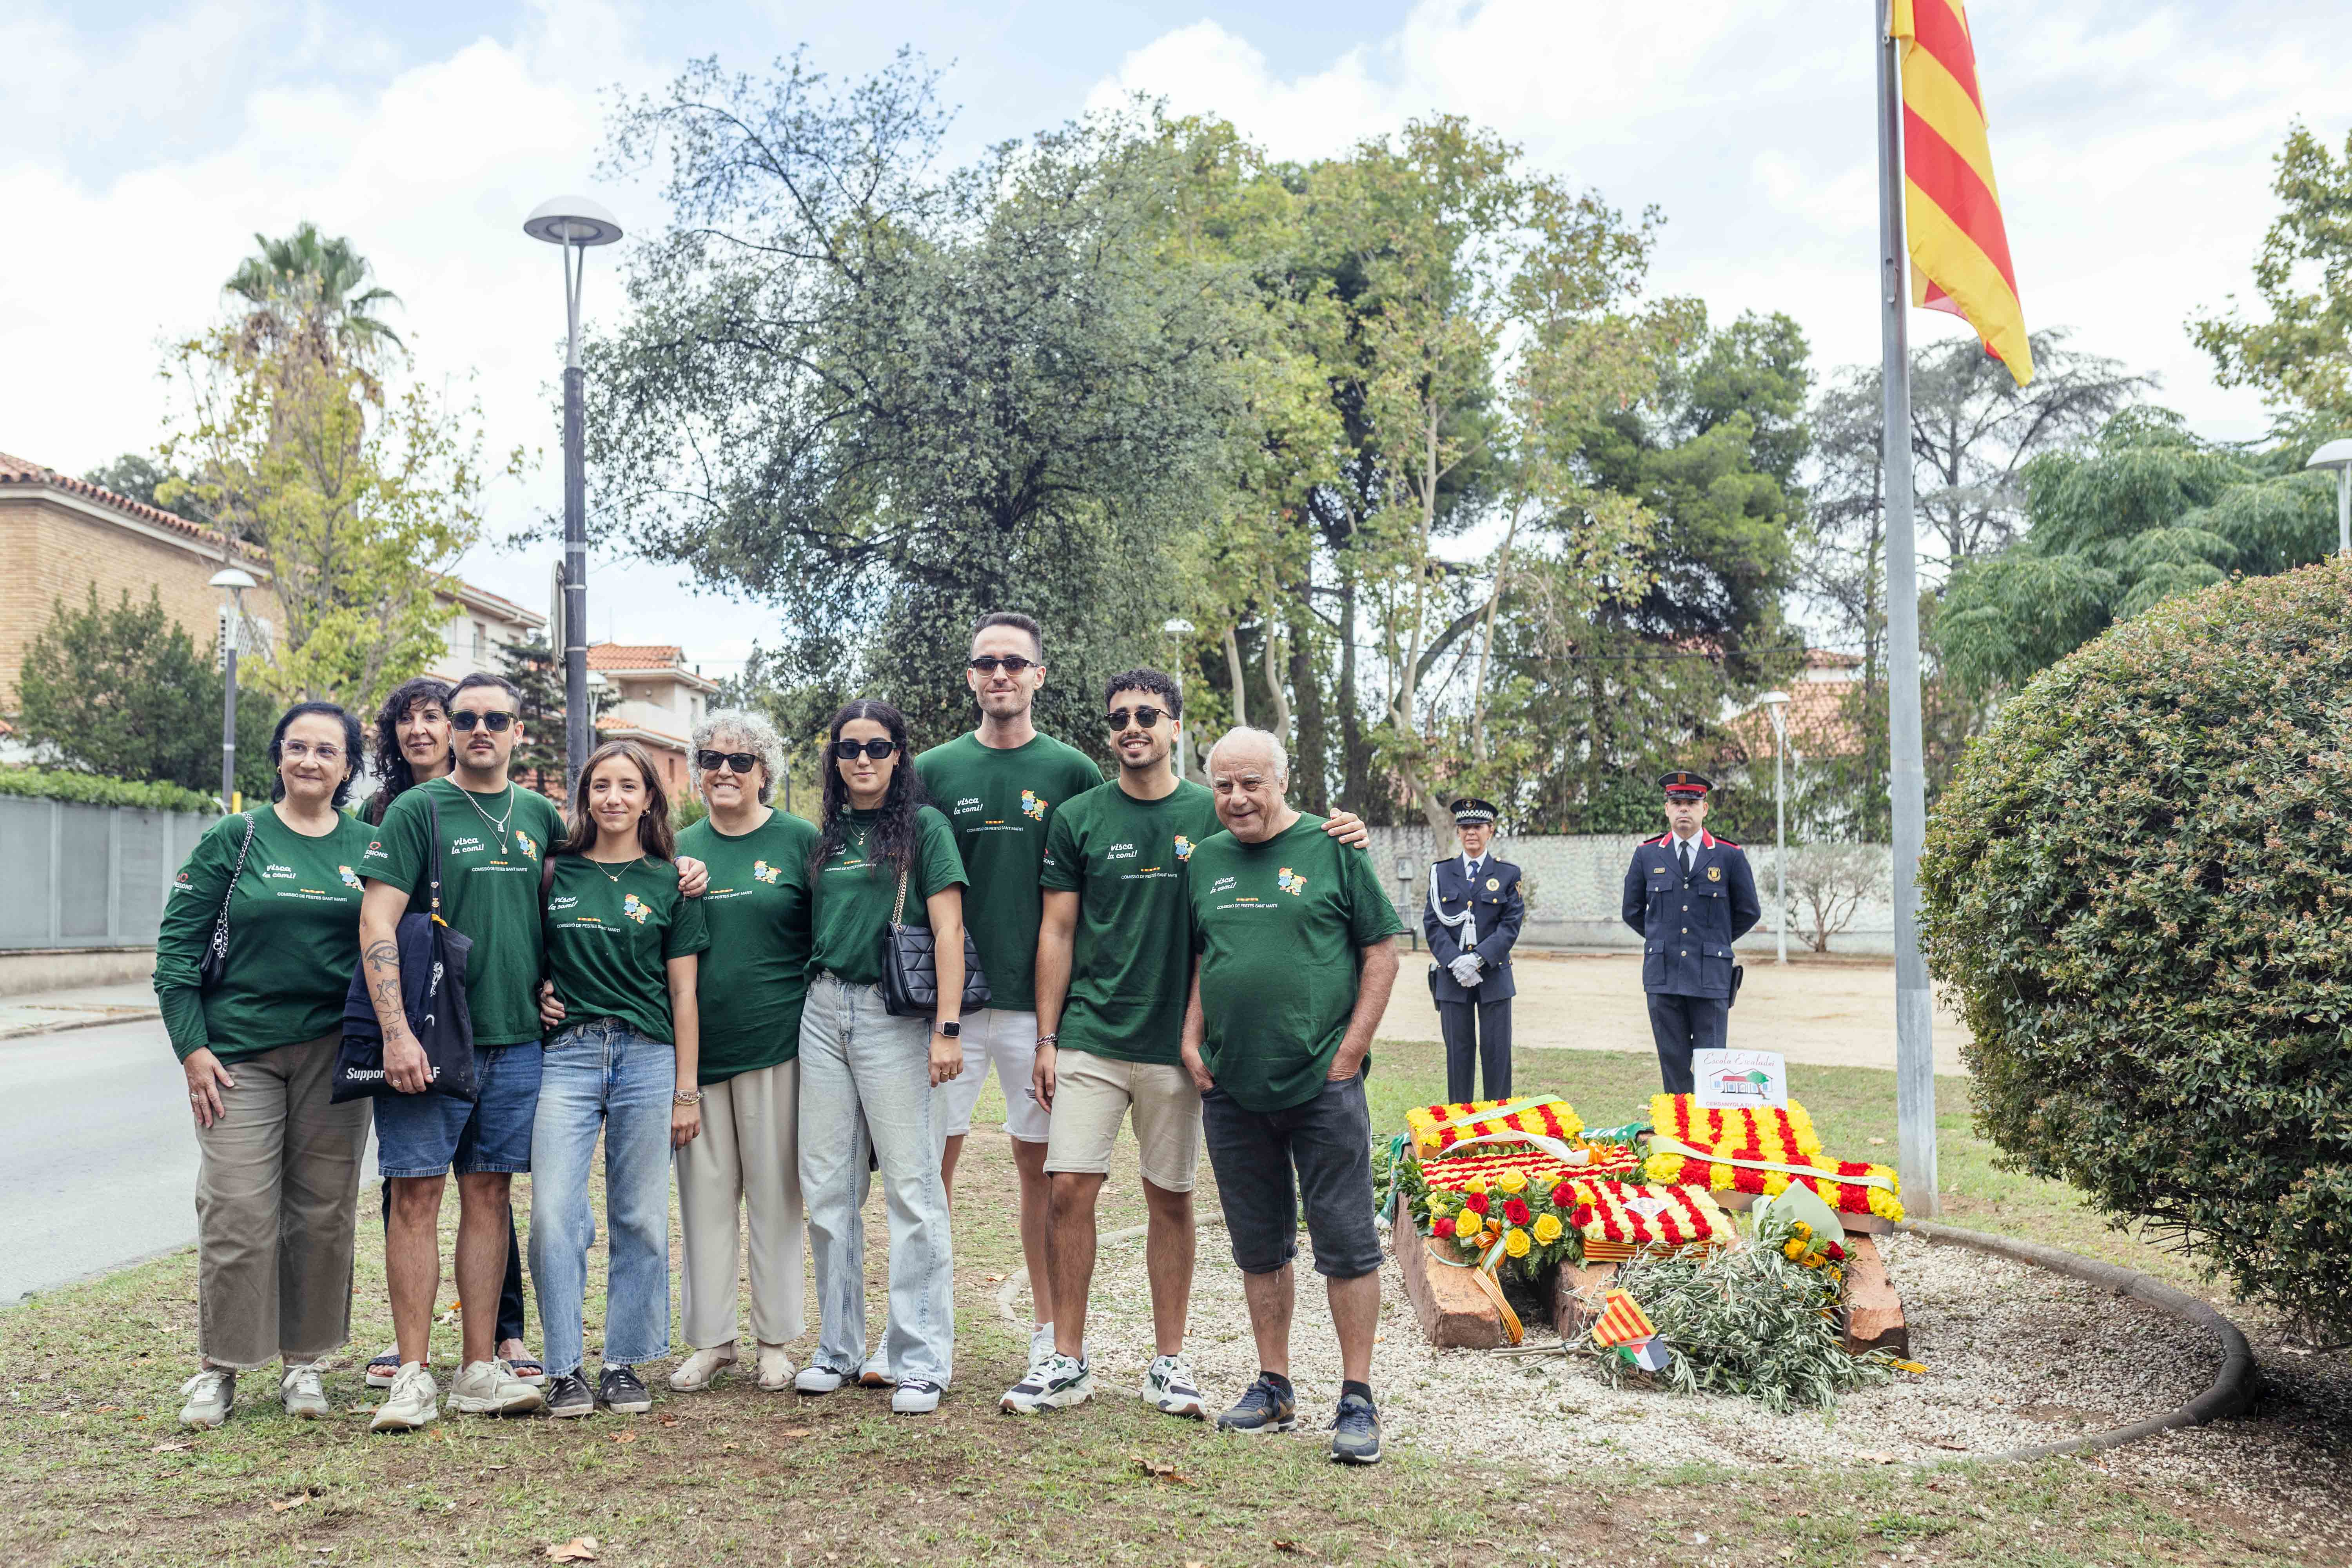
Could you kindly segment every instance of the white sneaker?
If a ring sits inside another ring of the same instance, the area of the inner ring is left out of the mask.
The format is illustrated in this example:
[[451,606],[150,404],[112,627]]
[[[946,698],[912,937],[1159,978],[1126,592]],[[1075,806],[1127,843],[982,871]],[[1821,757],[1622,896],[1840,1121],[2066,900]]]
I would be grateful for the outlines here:
[[709,1389],[722,1370],[733,1366],[737,1359],[734,1345],[730,1344],[698,1350],[674,1370],[668,1379],[669,1387],[677,1392],[698,1392]]
[[921,1379],[909,1379],[896,1386],[891,1402],[891,1410],[897,1414],[927,1414],[937,1410],[943,1391],[939,1384]]
[[757,1359],[757,1386],[763,1391],[777,1392],[793,1385],[795,1372],[794,1365],[784,1346],[763,1343],[759,1344]]
[[418,1429],[436,1419],[439,1413],[437,1385],[427,1369],[420,1363],[405,1363],[395,1374],[387,1400],[377,1409],[371,1422],[372,1432],[398,1431]]
[[450,1407],[460,1414],[500,1416],[533,1413],[542,1408],[546,1400],[541,1390],[520,1381],[504,1360],[493,1359],[466,1363],[453,1381]]
[[814,1395],[828,1394],[856,1380],[856,1375],[819,1363],[813,1363],[800,1371],[793,1380],[793,1386],[800,1394]]
[[864,1386],[871,1388],[896,1387],[898,1380],[889,1373],[886,1356],[878,1351],[866,1359],[860,1370],[857,1381]]
[[1149,1367],[1139,1395],[1146,1403],[1165,1413],[1206,1420],[1205,1405],[1192,1370],[1181,1355],[1157,1355]]
[[1036,1414],[1048,1409],[1072,1407],[1092,1397],[1095,1388],[1090,1371],[1083,1363],[1057,1352],[1032,1370],[1000,1399],[1000,1409],[1010,1414]]
[[315,1363],[289,1365],[281,1378],[281,1400],[287,1415],[300,1419],[318,1419],[332,1414],[323,1390],[322,1369]]
[[1029,1349],[1028,1370],[1034,1372],[1056,1353],[1054,1325],[1050,1322],[1038,1324],[1034,1327]]
[[233,1406],[236,1373],[232,1369],[204,1368],[184,1384],[181,1391],[186,1398],[179,1415],[180,1425],[194,1429],[213,1429],[223,1426]]

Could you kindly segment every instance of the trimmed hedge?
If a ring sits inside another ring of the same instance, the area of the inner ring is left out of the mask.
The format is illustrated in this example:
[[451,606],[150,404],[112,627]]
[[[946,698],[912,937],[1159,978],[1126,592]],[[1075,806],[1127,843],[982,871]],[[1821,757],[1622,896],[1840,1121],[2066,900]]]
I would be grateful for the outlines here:
[[1967,1053],[1979,1125],[2019,1169],[2074,1183],[2119,1224],[2142,1219],[2227,1271],[2237,1291],[2324,1324],[2352,1322],[2352,567],[2338,559],[2276,577],[2236,581],[2153,607],[2039,674],[1963,758],[1930,826],[1919,876],[1929,969],[1955,995],[1975,1038]]
[[67,771],[12,766],[0,767],[0,794],[99,805],[219,815],[221,808],[211,796],[168,783],[140,783]]

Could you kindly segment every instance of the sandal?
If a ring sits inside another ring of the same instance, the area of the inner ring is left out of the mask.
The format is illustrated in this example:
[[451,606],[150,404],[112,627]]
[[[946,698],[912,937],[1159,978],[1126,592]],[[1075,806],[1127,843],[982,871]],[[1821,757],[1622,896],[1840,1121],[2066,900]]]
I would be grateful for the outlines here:
[[548,1381],[546,1370],[542,1362],[528,1355],[510,1359],[508,1363],[513,1375],[522,1383],[537,1387],[544,1387]]
[[402,1363],[398,1347],[395,1345],[373,1357],[365,1364],[365,1383],[368,1387],[387,1389],[391,1387]]

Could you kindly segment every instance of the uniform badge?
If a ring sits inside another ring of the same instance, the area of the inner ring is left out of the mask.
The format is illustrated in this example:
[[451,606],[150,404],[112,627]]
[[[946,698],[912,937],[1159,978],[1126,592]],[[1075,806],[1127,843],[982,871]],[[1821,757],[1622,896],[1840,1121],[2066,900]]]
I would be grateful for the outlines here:
[[1493,891],[1499,889],[1499,879],[1490,876],[1486,881],[1486,890]]
[[1721,878],[1721,868],[1717,866],[1710,866],[1707,869],[1707,879],[1711,881],[1719,881]]

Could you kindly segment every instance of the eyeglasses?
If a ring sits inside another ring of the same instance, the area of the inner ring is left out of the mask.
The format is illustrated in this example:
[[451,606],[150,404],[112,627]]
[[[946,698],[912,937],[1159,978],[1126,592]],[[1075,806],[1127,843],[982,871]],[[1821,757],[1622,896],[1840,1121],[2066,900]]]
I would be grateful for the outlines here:
[[323,763],[333,764],[342,761],[343,752],[340,747],[331,743],[321,743],[314,747],[302,741],[289,739],[280,743],[280,755],[285,758],[313,758]]
[[703,749],[696,753],[697,766],[703,771],[716,773],[724,765],[739,775],[748,775],[760,760],[755,754],[748,752],[722,752]]
[[835,742],[832,747],[834,756],[842,761],[853,761],[862,754],[877,761],[889,757],[898,750],[897,742],[887,739],[874,739],[861,742],[856,740],[843,739]]
[[1016,675],[1030,668],[1041,667],[1035,661],[1017,656],[981,656],[969,659],[969,668],[984,674],[994,674],[1001,667],[1005,672]]
[[[1171,716],[1164,710],[1150,705],[1139,705],[1131,710],[1133,722],[1141,729],[1148,731],[1153,729],[1161,718]],[[1107,717],[1108,727],[1114,731],[1126,730],[1129,722],[1131,711],[1128,709],[1120,708],[1110,711]]]
[[457,731],[471,732],[479,725],[494,732],[505,732],[515,723],[517,716],[513,711],[500,711],[477,712],[468,710],[453,713],[449,717],[449,722]]

